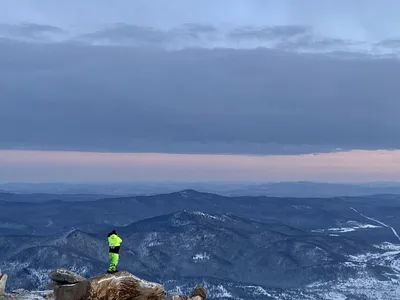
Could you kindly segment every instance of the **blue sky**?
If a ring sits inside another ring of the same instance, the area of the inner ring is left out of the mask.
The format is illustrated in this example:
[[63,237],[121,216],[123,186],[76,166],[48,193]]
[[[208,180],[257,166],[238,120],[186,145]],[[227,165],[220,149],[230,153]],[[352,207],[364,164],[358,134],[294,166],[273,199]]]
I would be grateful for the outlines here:
[[[374,151],[400,148],[399,85],[400,29],[398,25],[399,1],[248,1],[13,1],[3,0],[0,7],[0,150],[79,151],[83,153],[150,153],[247,156],[292,155],[358,150]],[[17,180],[18,176],[0,175],[0,181]],[[48,175],[51,170],[35,166],[38,174]],[[2,170],[16,170],[20,167],[8,164]]]

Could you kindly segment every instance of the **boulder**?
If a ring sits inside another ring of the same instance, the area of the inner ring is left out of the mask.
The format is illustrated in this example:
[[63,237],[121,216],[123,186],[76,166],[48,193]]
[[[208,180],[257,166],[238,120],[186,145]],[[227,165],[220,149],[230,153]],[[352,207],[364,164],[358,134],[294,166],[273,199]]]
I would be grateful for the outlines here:
[[171,293],[168,297],[167,300],[187,300],[188,298],[186,296],[178,294],[179,293],[173,292],[175,293]]
[[[135,276],[128,272],[118,272],[114,274],[106,274],[95,277],[88,280],[66,270],[58,269],[51,272],[49,276],[56,283],[53,287],[53,291],[54,299],[59,300],[165,300],[166,292],[162,285],[146,281]],[[75,281],[76,278],[80,281],[73,283],[65,283]]]
[[[164,300],[166,297],[166,292],[163,286],[157,283],[150,282],[139,278],[128,272],[124,271],[113,274],[106,274],[94,277],[90,279],[86,279],[69,271],[61,269],[55,269],[48,275],[54,281],[53,288],[53,292],[50,296],[57,300]],[[205,300],[208,296],[206,289],[201,285],[195,288],[191,293],[189,297],[177,294],[173,294],[168,297],[169,300]]]
[[207,299],[208,295],[208,293],[206,289],[205,289],[203,285],[199,285],[201,286],[197,286],[191,293],[189,297],[189,299],[194,300],[203,300]]
[[86,281],[86,279],[70,271],[63,269],[55,269],[50,272],[49,277],[53,281],[58,284],[72,284],[84,281]]
[[7,279],[8,278],[6,274],[1,274],[0,272],[0,295],[4,295],[5,293],[5,291]]
[[90,292],[91,285],[89,280],[85,280],[77,283],[69,284],[58,285],[53,288],[53,295],[55,299],[70,300],[87,300]]
[[114,274],[107,274],[95,277],[91,279],[91,287],[90,294],[87,300],[165,300],[166,292],[162,285],[146,281],[135,276],[128,272],[122,271],[124,272],[118,272]]

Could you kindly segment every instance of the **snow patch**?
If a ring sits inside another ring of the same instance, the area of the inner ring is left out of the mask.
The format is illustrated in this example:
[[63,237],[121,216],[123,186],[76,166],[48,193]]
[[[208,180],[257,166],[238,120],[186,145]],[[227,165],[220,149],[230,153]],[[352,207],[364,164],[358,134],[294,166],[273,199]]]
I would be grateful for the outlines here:
[[349,222],[345,222],[349,225],[351,225],[351,227],[332,228],[324,229],[320,229],[312,230],[312,232],[319,233],[326,233],[324,232],[333,233],[342,233],[351,232],[362,229],[371,229],[382,228],[382,226],[380,226],[369,224],[364,224],[354,221],[347,221]]
[[233,298],[233,295],[229,292],[227,290],[223,285],[218,285],[215,290],[214,293],[214,297],[227,298]]
[[205,253],[199,253],[194,255],[192,259],[197,262],[198,261],[203,261],[208,260],[210,259],[210,255],[208,253],[204,252]]
[[257,296],[261,295],[265,296],[272,297],[272,294],[268,293],[263,287],[259,286],[240,286],[243,288],[247,291],[253,295]]
[[150,233],[149,233],[139,246],[139,253],[143,256],[148,256],[149,254],[149,247],[153,247],[162,244],[158,238],[158,233],[156,232],[152,232]]
[[225,221],[225,219],[220,217],[212,216],[214,215],[206,214],[205,213],[198,211],[193,212],[194,215],[196,215],[211,219],[222,221]]
[[291,205],[291,207],[295,208],[297,210],[308,210],[312,209],[312,207],[305,205]]
[[375,219],[362,214],[352,207],[351,206],[351,210],[352,210],[357,213],[361,216],[371,221],[373,221],[381,225],[390,229],[398,240],[400,241],[400,237],[396,230],[392,227],[385,223]]

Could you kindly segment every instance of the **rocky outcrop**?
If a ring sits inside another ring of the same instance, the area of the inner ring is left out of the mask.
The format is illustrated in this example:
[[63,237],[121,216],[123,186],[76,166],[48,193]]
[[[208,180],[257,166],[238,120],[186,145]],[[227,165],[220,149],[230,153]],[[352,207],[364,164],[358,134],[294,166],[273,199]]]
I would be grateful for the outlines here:
[[166,292],[160,284],[149,282],[139,278],[127,272],[117,272],[119,273],[102,275],[91,279],[91,291],[88,300],[126,300],[131,299],[144,300],[149,299],[154,300],[165,299]]
[[[50,272],[49,277],[52,281],[51,287],[53,291],[39,292],[32,292],[21,289],[13,291],[9,294],[5,294],[5,286],[7,279],[7,275],[0,275],[0,300],[25,300],[29,299],[42,300],[50,299],[55,300],[162,300],[166,299],[167,293],[162,285],[141,279],[128,272],[124,271],[113,274],[104,274],[88,279],[82,277],[72,272],[62,269],[56,269]],[[168,300],[205,300],[208,296],[206,289],[202,286],[197,286],[188,297],[180,294],[169,295]]]
[[[105,274],[88,279],[82,277],[69,271],[61,269],[57,269],[52,271],[49,275],[53,282],[53,294],[55,300],[164,300],[167,294],[163,286],[157,283],[150,282],[139,278],[128,272],[124,271],[113,274]],[[195,288],[189,297],[181,295],[174,295],[168,299],[179,300],[183,299],[200,300],[205,300],[208,294],[202,285]]]
[[1,274],[0,272],[0,295],[4,295],[5,293],[5,291],[7,279],[8,278],[6,274]]
[[89,280],[85,280],[77,283],[71,284],[64,284],[62,285],[58,284],[54,286],[53,290],[53,294],[55,299],[70,300],[84,300],[89,299],[90,288],[91,288]]
[[51,280],[58,284],[72,284],[80,282],[87,280],[86,279],[70,271],[63,269],[55,269],[50,272],[49,277]]
[[6,294],[0,295],[0,300],[47,300],[55,299],[49,291],[40,292],[34,291],[34,292],[22,289],[17,289],[8,294]]

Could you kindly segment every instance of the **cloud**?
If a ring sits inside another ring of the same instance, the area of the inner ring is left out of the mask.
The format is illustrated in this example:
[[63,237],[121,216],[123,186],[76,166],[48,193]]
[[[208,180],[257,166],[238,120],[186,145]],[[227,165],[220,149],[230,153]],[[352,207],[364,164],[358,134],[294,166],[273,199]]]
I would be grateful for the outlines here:
[[390,39],[384,40],[378,43],[379,46],[387,47],[391,48],[398,49],[400,48],[400,38],[396,39]]
[[345,60],[324,55],[287,53],[276,50],[191,49],[176,51],[109,46],[103,47],[66,43],[33,45],[6,44],[0,45],[0,122],[0,148],[22,148],[109,151],[191,153],[240,153],[257,154],[280,153],[309,153],[337,149],[376,149],[399,148],[400,123],[397,113],[400,109],[397,99],[400,89],[396,79],[400,77],[399,61],[392,59],[377,59],[360,57]]
[[175,51],[190,48],[200,48],[213,49],[217,48],[240,49],[252,49],[259,48],[276,49],[294,52],[323,53],[337,53],[363,55],[369,55],[399,57],[400,53],[400,48],[396,46],[397,39],[388,39],[377,42],[372,42],[330,37],[319,34],[313,27],[301,25],[247,26],[229,27],[198,23],[188,23],[166,29],[155,27],[124,23],[117,23],[90,30],[82,34],[78,29],[63,29],[53,26],[37,24],[26,24],[0,25],[0,39],[10,42],[17,41],[43,43],[82,43],[87,45],[159,48]]
[[65,34],[65,31],[60,28],[52,26],[46,25],[36,24],[24,23],[22,24],[0,24],[0,37],[11,39],[19,40],[34,41],[54,41],[54,37]]
[[168,38],[165,33],[161,31],[154,28],[146,27],[142,27],[134,25],[119,24],[109,28],[91,33],[82,35],[76,38],[76,40],[81,41],[92,43],[99,43],[104,42],[108,44],[116,43],[120,45],[127,43],[131,45],[152,46],[162,46]]
[[264,0],[194,1],[120,1],[119,5],[103,0],[37,1],[4,1],[0,15],[3,24],[0,28],[0,148],[12,148],[189,153],[241,153],[258,154],[281,153],[309,153],[337,149],[376,149],[399,148],[399,104],[396,98],[400,91],[397,82],[400,75],[397,23],[400,6],[398,1],[387,0],[384,6],[373,0],[345,2],[331,1]]
[[230,33],[230,37],[238,39],[256,39],[261,40],[280,39],[284,38],[285,39],[311,34],[311,28],[304,26],[300,26],[290,25],[288,26],[257,27],[251,26],[245,27],[234,30]]

